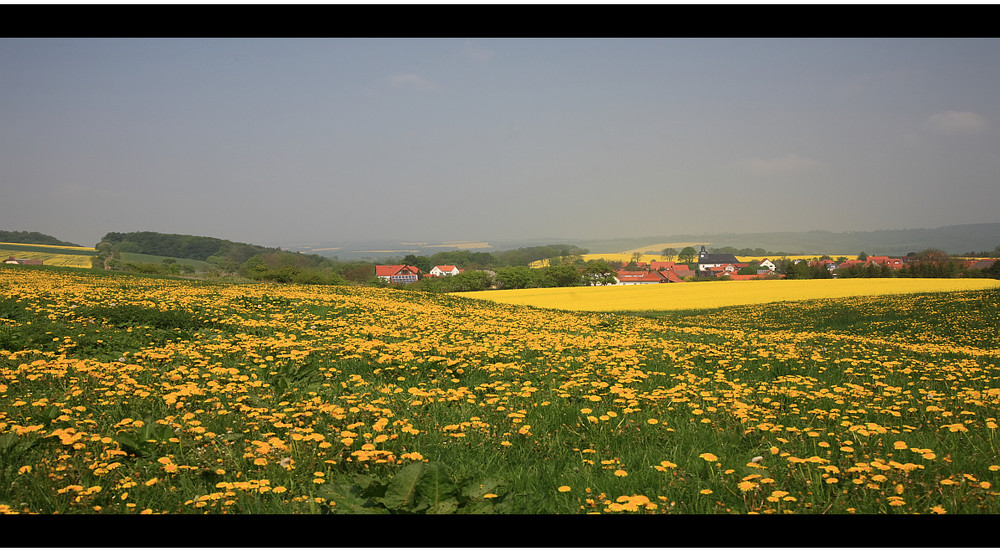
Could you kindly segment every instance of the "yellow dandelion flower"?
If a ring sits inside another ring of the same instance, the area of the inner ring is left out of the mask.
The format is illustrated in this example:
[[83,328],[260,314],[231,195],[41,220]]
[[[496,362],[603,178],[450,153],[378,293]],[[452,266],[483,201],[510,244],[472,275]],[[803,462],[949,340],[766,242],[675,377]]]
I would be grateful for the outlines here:
[[710,489],[703,489],[700,491],[700,494],[707,495],[711,494],[714,492]]
[[718,460],[718,457],[711,453],[703,453],[698,456],[708,462],[714,462]]
[[945,514],[947,510],[940,505],[933,507],[930,511],[935,514]]
[[893,443],[893,447],[897,450],[903,450],[908,448],[907,444],[903,441],[899,440],[901,441],[896,441]]
[[756,488],[757,484],[751,481],[742,481],[737,485],[740,491],[745,492],[752,490]]
[[558,487],[558,491],[563,493],[568,492],[571,490],[571,487],[565,485]]
[[624,477],[628,475],[627,471],[623,469],[619,469],[614,472],[614,476],[620,477]]

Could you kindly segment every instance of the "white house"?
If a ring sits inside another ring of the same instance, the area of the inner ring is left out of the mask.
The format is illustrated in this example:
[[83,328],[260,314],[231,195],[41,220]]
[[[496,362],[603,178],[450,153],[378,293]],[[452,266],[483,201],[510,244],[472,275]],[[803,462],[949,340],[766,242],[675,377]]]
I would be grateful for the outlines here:
[[460,273],[460,271],[457,266],[451,265],[442,265],[433,267],[430,271],[429,274],[433,276],[445,276],[456,275]]
[[776,270],[776,265],[768,259],[765,258],[764,260],[758,263],[758,265],[762,268],[766,268],[772,272]]

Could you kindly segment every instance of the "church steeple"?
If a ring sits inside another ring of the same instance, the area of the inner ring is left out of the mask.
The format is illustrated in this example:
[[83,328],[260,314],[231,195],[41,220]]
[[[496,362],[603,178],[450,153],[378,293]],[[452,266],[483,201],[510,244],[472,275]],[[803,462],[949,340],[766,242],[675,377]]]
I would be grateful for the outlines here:
[[703,244],[699,253],[699,259],[703,259],[707,256],[707,252],[705,247]]

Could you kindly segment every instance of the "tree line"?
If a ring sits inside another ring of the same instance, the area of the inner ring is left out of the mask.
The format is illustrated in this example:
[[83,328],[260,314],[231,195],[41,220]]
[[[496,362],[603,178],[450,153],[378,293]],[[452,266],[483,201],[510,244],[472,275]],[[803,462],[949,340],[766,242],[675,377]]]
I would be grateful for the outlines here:
[[32,231],[4,231],[0,230],[0,242],[10,243],[63,246],[82,247],[78,244],[62,241],[50,235]]
[[[968,267],[965,262],[938,249],[926,249],[919,252],[909,252],[905,258],[906,262],[900,269],[893,269],[887,265],[874,263],[866,265],[855,264],[836,268],[832,271],[827,268],[826,263],[818,263],[814,265],[804,262],[797,263],[782,259],[775,263],[778,271],[784,274],[786,279],[857,278],[989,278],[1000,279],[1000,261],[994,262],[991,266],[981,269]],[[856,259],[866,261],[868,256],[863,250]],[[994,253],[1000,253],[999,245]],[[828,256],[820,260],[831,260]],[[990,255],[974,255],[986,257]]]

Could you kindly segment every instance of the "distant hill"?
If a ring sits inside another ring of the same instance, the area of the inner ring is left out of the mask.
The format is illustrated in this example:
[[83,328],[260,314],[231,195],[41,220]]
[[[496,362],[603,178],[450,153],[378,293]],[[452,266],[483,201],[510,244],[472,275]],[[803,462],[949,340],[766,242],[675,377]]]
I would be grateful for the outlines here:
[[103,237],[101,243],[109,245],[111,249],[124,253],[136,253],[181,259],[189,259],[208,262],[211,257],[228,260],[240,264],[255,255],[279,251],[279,249],[209,237],[178,234],[169,234],[145,231],[125,233],[110,232]]
[[0,242],[7,243],[48,245],[65,246],[82,247],[78,244],[62,241],[50,235],[31,231],[4,231],[0,230]]
[[911,229],[841,232],[822,231],[750,233],[678,234],[674,235],[600,240],[573,240],[574,244],[595,253],[626,251],[652,244],[671,242],[698,242],[710,247],[762,248],[768,251],[787,254],[844,253],[865,253],[877,255],[902,255],[930,248],[940,249],[951,254],[959,254],[969,251],[990,251],[1000,244],[1000,223],[984,223],[982,224],[954,225],[930,229]]

